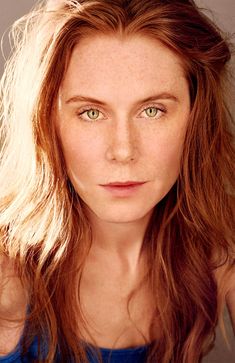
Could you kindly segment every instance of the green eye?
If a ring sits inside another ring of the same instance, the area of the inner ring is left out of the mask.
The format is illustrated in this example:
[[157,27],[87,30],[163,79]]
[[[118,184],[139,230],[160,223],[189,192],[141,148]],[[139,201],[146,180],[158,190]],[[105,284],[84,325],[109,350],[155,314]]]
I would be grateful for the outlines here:
[[87,111],[87,114],[90,119],[95,120],[98,118],[99,114],[99,110],[91,109]]
[[159,110],[157,109],[159,108],[154,107],[150,107],[145,109],[146,114],[150,117],[155,117],[157,114]]

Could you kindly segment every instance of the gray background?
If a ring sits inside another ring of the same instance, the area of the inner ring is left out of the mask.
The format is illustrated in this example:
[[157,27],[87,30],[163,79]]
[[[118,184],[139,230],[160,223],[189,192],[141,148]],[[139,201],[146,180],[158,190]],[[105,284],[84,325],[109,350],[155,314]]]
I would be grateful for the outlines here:
[[[11,24],[18,18],[30,10],[36,2],[35,0],[0,0],[0,38],[3,37],[2,44],[2,48],[4,55],[4,57],[1,51],[0,58],[0,75],[1,77],[4,67],[5,60],[9,53],[8,38],[7,33]],[[196,0],[197,4],[211,11],[206,13],[221,27],[224,32],[235,33],[235,0]],[[229,340],[233,350],[230,353],[221,335],[220,331],[218,328],[215,346],[211,352],[203,361],[203,363],[235,363],[235,341],[227,311],[226,310],[225,315],[226,326],[229,333]],[[235,45],[235,37],[232,38]]]

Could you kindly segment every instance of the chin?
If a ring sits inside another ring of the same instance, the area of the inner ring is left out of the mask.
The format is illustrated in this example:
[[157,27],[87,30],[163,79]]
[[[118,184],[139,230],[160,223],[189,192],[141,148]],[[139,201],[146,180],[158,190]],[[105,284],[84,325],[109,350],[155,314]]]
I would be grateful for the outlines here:
[[129,210],[124,211],[117,208],[119,210],[114,210],[114,207],[112,210],[108,210],[102,211],[101,210],[97,211],[98,210],[92,212],[101,220],[105,222],[112,223],[131,223],[140,220],[144,218],[151,213],[152,210],[146,210],[146,212],[143,211],[143,209],[137,210],[133,210],[133,206],[131,211],[129,207]]

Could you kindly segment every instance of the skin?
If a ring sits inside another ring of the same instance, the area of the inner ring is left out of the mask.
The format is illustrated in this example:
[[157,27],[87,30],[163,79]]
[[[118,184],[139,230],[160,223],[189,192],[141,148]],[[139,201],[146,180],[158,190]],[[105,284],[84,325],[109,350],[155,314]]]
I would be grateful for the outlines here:
[[230,285],[228,289],[228,292],[226,296],[226,300],[227,306],[231,321],[233,329],[234,337],[235,335],[235,282],[234,284],[235,278],[235,270],[234,270],[232,275],[231,276],[231,280]]
[[[113,36],[98,35],[79,41],[74,50],[60,88],[57,107],[56,128],[61,142],[69,177],[75,189],[85,203],[94,234],[93,249],[96,256],[107,256],[107,260],[117,261],[113,265],[125,272],[135,273],[139,265],[142,240],[154,207],[169,191],[178,177],[181,152],[190,110],[189,89],[180,60],[173,52],[159,42],[139,35],[124,40]],[[137,180],[147,182],[133,194],[127,197],[115,197],[99,185],[110,183],[108,182]],[[75,100],[76,95],[91,97],[104,102],[102,106],[94,102]],[[170,94],[172,99],[163,95],[158,99],[148,102],[141,102],[141,100],[164,93]],[[84,108],[91,110],[84,113]]]
[[[5,256],[0,254],[0,281],[4,283],[1,285],[0,300],[0,325],[1,329],[0,340],[0,356],[4,356],[13,350],[16,346],[23,332],[24,325],[23,325],[27,311],[28,294],[26,289],[22,286],[22,283],[17,275],[15,270],[13,261],[9,259]],[[12,319],[13,321],[9,321],[7,322],[1,319],[1,317]],[[14,322],[15,319],[19,319],[18,322]]]
[[[98,35],[79,41],[73,52],[59,91],[55,121],[57,133],[62,146],[68,175],[75,189],[85,204],[87,214],[91,223],[93,235],[92,247],[87,259],[81,284],[81,297],[82,307],[89,325],[91,333],[98,346],[112,347],[115,341],[116,348],[144,345],[143,334],[150,342],[149,327],[153,311],[152,296],[146,288],[139,290],[131,309],[131,316],[139,330],[129,320],[126,305],[128,295],[138,283],[146,271],[145,257],[140,253],[145,231],[155,206],[171,189],[178,177],[183,143],[190,113],[190,102],[189,89],[180,60],[173,52],[159,42],[139,35],[124,40],[114,36]],[[99,185],[116,181],[145,181],[146,183],[129,196],[115,196]],[[78,100],[78,95],[100,100],[104,104]],[[142,100],[157,95],[155,99],[147,102]],[[89,343],[90,337],[83,331],[85,338]]]

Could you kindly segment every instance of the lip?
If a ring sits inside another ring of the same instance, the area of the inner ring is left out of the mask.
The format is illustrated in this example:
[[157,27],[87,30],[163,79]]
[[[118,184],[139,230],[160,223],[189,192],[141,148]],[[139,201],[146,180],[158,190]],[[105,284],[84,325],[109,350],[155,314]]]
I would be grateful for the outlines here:
[[128,197],[133,195],[137,193],[146,182],[126,182],[124,183],[116,182],[111,184],[101,185],[101,186],[114,197]]
[[116,187],[121,186],[128,186],[144,184],[145,182],[128,181],[127,181],[125,182],[112,182],[101,186],[115,186],[113,187],[118,186]]

